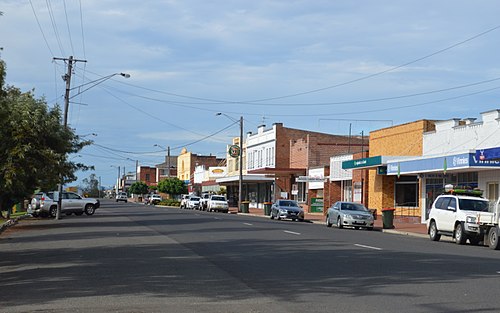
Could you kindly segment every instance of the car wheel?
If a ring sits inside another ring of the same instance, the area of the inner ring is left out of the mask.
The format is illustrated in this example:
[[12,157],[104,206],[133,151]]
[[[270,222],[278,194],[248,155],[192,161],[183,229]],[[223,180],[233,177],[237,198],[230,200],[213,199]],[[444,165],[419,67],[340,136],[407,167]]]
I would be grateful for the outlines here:
[[270,213],[270,219],[274,219],[274,216],[272,210]]
[[462,223],[458,223],[455,228],[455,240],[457,244],[462,245],[466,243],[467,237],[464,232],[463,225]]
[[95,212],[95,210],[94,205],[90,204],[87,204],[85,207],[85,214],[91,216],[89,215],[93,215]]
[[489,232],[488,235],[488,245],[490,249],[496,250],[500,249],[500,247],[498,235],[498,228],[496,227],[491,227]]
[[337,227],[340,229],[344,228],[343,227],[343,225],[340,217],[338,217],[337,222]]
[[57,206],[52,206],[51,208],[50,206],[49,213],[49,217],[51,217],[55,218],[57,214]]
[[429,227],[429,236],[432,241],[439,241],[441,236],[438,232],[436,224],[434,221],[432,221]]
[[326,226],[328,227],[332,227],[332,224],[329,219],[329,216],[326,216],[325,223],[326,221]]

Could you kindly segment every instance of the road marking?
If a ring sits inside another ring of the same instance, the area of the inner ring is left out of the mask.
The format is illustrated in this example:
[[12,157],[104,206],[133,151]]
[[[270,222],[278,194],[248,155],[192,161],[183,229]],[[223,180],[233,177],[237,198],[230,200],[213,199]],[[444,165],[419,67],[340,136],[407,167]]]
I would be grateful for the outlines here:
[[242,223],[245,225],[249,226],[253,226],[253,224],[249,223]]
[[381,248],[370,246],[358,244],[353,244],[356,246],[369,249],[378,250],[382,250]]
[[286,231],[283,232],[296,235],[301,235],[301,233],[284,230]]
[[220,220],[222,219],[218,217],[214,217],[214,219],[219,220]]

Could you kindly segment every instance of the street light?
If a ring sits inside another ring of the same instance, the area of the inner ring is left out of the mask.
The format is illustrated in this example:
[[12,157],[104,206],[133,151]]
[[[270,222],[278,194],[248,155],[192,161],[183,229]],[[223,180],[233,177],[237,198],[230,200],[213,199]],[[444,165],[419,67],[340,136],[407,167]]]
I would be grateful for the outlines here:
[[[238,212],[242,211],[241,210],[242,202],[242,196],[243,166],[243,116],[240,116],[239,122],[240,126],[240,134],[239,145],[240,149],[239,160],[239,178],[238,182],[239,184],[238,189],[239,187],[238,204]],[[217,116],[223,115],[232,120],[236,122],[237,120],[226,114],[221,112],[216,113],[216,115]]]
[[114,73],[89,82],[83,84],[72,88],[70,90],[78,89],[88,85],[90,85],[90,86],[80,91],[76,94],[71,96],[69,99],[73,98],[90,89],[104,82],[105,81],[110,79],[115,76],[121,76],[125,78],[130,78],[130,74],[124,73]]
[[164,150],[167,150],[167,160],[168,174],[167,174],[169,179],[171,174],[170,172],[171,170],[170,150],[170,146],[166,147],[168,148],[166,149],[162,146],[158,144],[154,144],[155,147],[158,147]]

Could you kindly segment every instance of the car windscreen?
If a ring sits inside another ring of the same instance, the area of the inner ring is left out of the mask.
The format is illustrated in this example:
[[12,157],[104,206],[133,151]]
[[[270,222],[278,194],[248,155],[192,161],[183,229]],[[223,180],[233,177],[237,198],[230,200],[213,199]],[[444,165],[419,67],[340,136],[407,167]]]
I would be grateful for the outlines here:
[[198,197],[192,197],[188,200],[193,201],[198,201],[201,199]]
[[489,208],[489,203],[490,202],[481,200],[465,199],[459,199],[459,206],[461,210],[475,211],[482,212],[487,212]]
[[280,200],[278,204],[279,206],[292,207],[298,207],[298,204],[294,201],[288,201],[284,200],[286,201],[281,200],[281,202]]
[[356,211],[369,211],[363,205],[355,203],[343,203],[341,206],[342,211],[343,210]]
[[221,196],[213,196],[212,195],[211,200],[218,201],[225,201],[225,198]]

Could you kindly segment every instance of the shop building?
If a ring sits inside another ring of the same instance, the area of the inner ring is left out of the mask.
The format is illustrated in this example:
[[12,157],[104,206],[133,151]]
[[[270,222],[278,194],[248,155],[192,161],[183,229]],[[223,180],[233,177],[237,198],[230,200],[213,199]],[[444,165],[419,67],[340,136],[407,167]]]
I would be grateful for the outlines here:
[[450,184],[467,188],[478,188],[482,190],[485,197],[491,200],[496,200],[499,196],[500,172],[500,110],[494,110],[481,113],[481,120],[477,122],[475,118],[455,119],[434,122],[435,128],[423,134],[422,147],[422,156],[409,159],[397,159],[387,162],[387,179],[393,178],[397,181],[418,181],[417,197],[416,201],[422,223],[428,216],[428,212],[435,198],[442,193],[445,185]]
[[351,169],[357,181],[353,180],[353,201],[359,200],[369,208],[375,209],[379,212],[385,208],[395,208],[398,214],[410,216],[420,216],[419,187],[421,183],[417,174],[404,176],[400,175],[388,175],[388,163],[392,160],[401,160],[423,156],[423,140],[424,134],[435,130],[434,121],[426,120],[420,120],[370,132],[369,150],[368,155],[362,153],[360,159],[347,160],[342,162],[342,170]]

